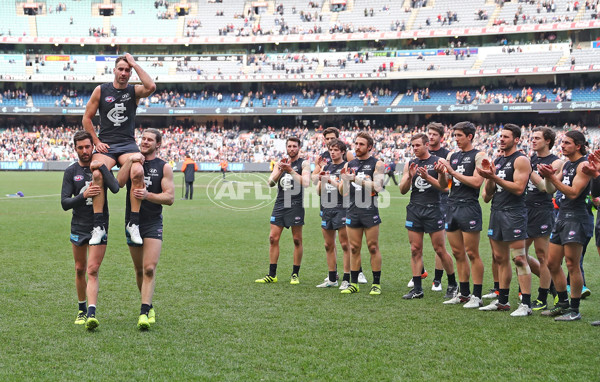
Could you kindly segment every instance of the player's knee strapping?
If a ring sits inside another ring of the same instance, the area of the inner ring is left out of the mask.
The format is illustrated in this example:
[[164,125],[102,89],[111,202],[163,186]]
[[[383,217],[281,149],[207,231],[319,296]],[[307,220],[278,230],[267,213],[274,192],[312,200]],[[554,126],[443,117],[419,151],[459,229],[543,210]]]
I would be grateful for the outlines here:
[[[526,249],[524,248],[512,249],[511,247],[510,251],[512,260],[515,261],[516,269],[518,276],[523,275],[527,275],[531,274],[531,270],[527,261],[527,256]],[[520,256],[520,261],[516,262],[515,259]]]

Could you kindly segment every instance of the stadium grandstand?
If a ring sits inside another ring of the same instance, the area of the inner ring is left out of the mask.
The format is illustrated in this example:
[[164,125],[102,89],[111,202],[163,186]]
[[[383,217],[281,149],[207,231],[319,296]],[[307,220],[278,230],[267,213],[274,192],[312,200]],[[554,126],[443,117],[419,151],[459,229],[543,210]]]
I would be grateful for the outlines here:
[[368,128],[377,133],[387,158],[404,158],[407,135],[433,120],[448,124],[467,119],[477,122],[482,131],[482,144],[493,144],[491,137],[502,123],[515,122],[523,126],[548,125],[560,130],[574,126],[585,127],[595,145],[600,117],[599,76],[600,38],[599,1],[482,1],[456,2],[448,0],[293,0],[279,1],[203,0],[175,2],[126,0],[62,1],[12,1],[0,9],[0,123],[2,134],[0,161],[28,160],[41,161],[73,160],[74,154],[68,144],[72,132],[79,128],[87,100],[96,84],[112,81],[114,60],[126,51],[132,54],[157,83],[157,92],[140,102],[137,120],[140,127],[153,126],[163,129],[169,138],[163,152],[171,161],[181,161],[185,152],[193,152],[204,161],[216,161],[225,150],[231,161],[262,163],[282,155],[282,148],[269,142],[290,131],[303,137],[310,156],[317,149],[319,133],[325,126],[340,126],[348,138],[359,129]]

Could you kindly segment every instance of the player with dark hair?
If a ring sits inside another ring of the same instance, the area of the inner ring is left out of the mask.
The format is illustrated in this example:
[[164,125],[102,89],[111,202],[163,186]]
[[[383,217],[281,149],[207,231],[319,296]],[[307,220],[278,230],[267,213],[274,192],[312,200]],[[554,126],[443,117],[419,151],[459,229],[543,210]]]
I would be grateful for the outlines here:
[[493,163],[486,159],[482,161],[481,167],[477,167],[477,172],[486,179],[485,190],[486,202],[492,201],[488,233],[494,258],[498,265],[499,283],[500,288],[498,299],[493,301],[488,305],[478,309],[484,311],[510,311],[509,294],[510,284],[512,277],[511,257],[516,266],[519,283],[522,293],[522,301],[518,308],[510,314],[515,317],[532,315],[531,304],[531,271],[527,261],[525,242],[527,235],[527,211],[525,205],[525,192],[531,171],[531,164],[527,157],[517,149],[521,134],[521,128],[513,124],[505,124],[500,131],[499,146],[504,152],[504,156],[496,159]]
[[[150,76],[137,64],[132,56],[128,53],[123,56],[118,57],[115,62],[113,82],[100,85],[95,88],[87,104],[82,123],[85,130],[91,134],[95,150],[93,160],[102,161],[109,169],[117,165],[122,166],[130,155],[139,151],[135,138],[135,123],[136,109],[140,99],[150,96],[156,90],[156,85]],[[94,225],[90,244],[98,244],[106,231],[107,217],[103,215],[104,195],[101,193],[93,197]],[[139,233],[139,217],[140,201],[132,196],[130,200],[132,207],[131,219],[127,224],[127,229],[135,243],[142,244],[142,239]],[[128,176],[132,179],[133,187],[140,189],[144,187],[143,169],[139,163],[135,163],[132,167]],[[102,188],[103,181],[101,172],[93,171],[93,183]],[[141,80],[142,85],[134,85],[128,84],[134,69]],[[97,136],[92,120],[98,111],[100,118],[100,130]]]
[[265,277],[255,280],[256,283],[274,283],[278,281],[276,274],[280,250],[279,242],[283,229],[291,227],[294,245],[293,258],[293,267],[290,284],[294,285],[299,284],[299,272],[303,255],[302,230],[305,212],[303,201],[304,189],[310,185],[310,165],[309,161],[299,157],[301,142],[297,137],[291,137],[286,140],[286,147],[288,158],[284,158],[276,164],[269,178],[270,187],[277,185],[278,191],[274,207],[270,218],[269,253],[270,264],[268,273]]
[[550,235],[554,222],[552,196],[555,190],[553,186],[547,190],[545,181],[539,174],[537,164],[549,164],[557,171],[562,164],[561,160],[555,155],[550,152],[554,144],[556,135],[553,130],[547,127],[535,127],[531,135],[531,148],[536,153],[530,158],[532,170],[525,200],[528,218],[526,248],[529,253],[529,247],[533,244],[537,260],[527,254],[527,259],[532,272],[539,277],[538,297],[532,304],[532,311],[545,310],[547,307],[547,297],[550,290],[551,276],[547,264],[547,260]]
[[[89,245],[93,223],[93,214],[92,197],[101,194],[101,187],[92,183],[92,170],[101,172],[105,180],[104,187],[109,187],[113,193],[118,192],[119,186],[116,180],[108,168],[99,161],[92,161],[93,144],[91,135],[84,131],[79,131],[74,134],[73,141],[78,160],[67,168],[64,173],[61,194],[61,205],[64,210],[72,209],[71,230],[70,236],[75,264],[76,275],[75,279],[79,305],[75,324],[84,324],[88,330],[94,330],[99,324],[96,315],[96,309],[99,286],[98,285],[98,274],[106,249],[108,230],[108,224],[99,244]],[[104,207],[104,212],[108,218],[108,206],[105,200]],[[105,196],[107,190],[102,190]],[[86,272],[88,279],[86,283]]]
[[[445,128],[441,123],[433,122],[428,124],[426,128],[429,141],[429,153],[440,158],[447,158],[450,152],[447,148],[441,145],[445,135]],[[440,257],[436,256],[435,259],[435,267],[434,278],[432,284],[432,291],[442,291],[441,281],[443,276],[444,268]],[[447,187],[441,194],[440,206],[445,221],[447,208],[449,191]],[[426,274],[424,267],[423,269],[423,274]]]
[[[556,321],[573,321],[581,319],[579,308],[583,283],[580,265],[580,258],[582,253],[583,245],[587,240],[585,233],[591,229],[587,220],[581,218],[587,215],[586,199],[590,191],[590,178],[597,173],[597,164],[594,159],[591,163],[586,160],[586,140],[583,133],[573,130],[566,133],[561,142],[561,150],[566,159],[558,176],[551,164],[538,164],[538,172],[544,177],[547,187],[553,186],[562,193],[558,215],[550,237],[548,265],[558,296],[558,300],[553,309],[542,312],[544,316],[554,316]],[[561,266],[564,257],[566,262],[571,281],[571,302],[569,306],[566,279]]]
[[[473,147],[473,141],[476,131],[475,125],[466,121],[455,124],[453,128],[453,137],[460,151],[448,155],[447,160],[439,159],[436,169],[441,175],[439,180],[441,184],[446,184],[450,178],[452,182],[449,196],[445,227],[453,255],[456,260],[456,267],[459,278],[459,292],[452,297],[451,293],[456,291],[449,290],[445,297],[449,299],[443,304],[456,304],[465,303],[464,308],[477,308],[481,306],[482,288],[484,269],[479,253],[480,232],[482,228],[482,212],[479,203],[479,194],[483,179],[475,169],[485,157],[484,153]],[[470,294],[469,280],[471,272],[473,280],[473,295]],[[467,255],[471,263],[471,270],[467,261]]]
[[[145,129],[142,135],[140,147],[140,152],[129,156],[117,176],[121,187],[127,182],[128,193],[141,202],[140,215],[140,234],[143,241],[142,245],[132,242],[130,233],[126,231],[127,242],[133,262],[136,275],[136,282],[141,295],[141,307],[137,325],[139,330],[147,330],[156,320],[156,316],[152,301],[155,288],[156,267],[158,263],[162,248],[163,232],[162,205],[173,205],[174,197],[173,170],[169,164],[156,156],[158,148],[162,145],[162,136],[159,130],[153,129]],[[128,174],[133,163],[139,163],[143,165],[145,187],[140,189],[133,188],[132,183],[128,178]],[[126,222],[129,221],[129,217],[131,205],[128,197],[126,209]]]
[[348,205],[346,223],[346,228],[350,244],[351,254],[351,285],[340,293],[346,294],[359,292],[358,279],[361,263],[361,252],[363,236],[365,236],[371,259],[371,264],[373,279],[370,295],[381,295],[381,288],[380,284],[382,257],[379,248],[379,225],[381,221],[378,209],[378,194],[383,188],[384,164],[371,155],[374,143],[372,137],[366,132],[359,132],[355,139],[355,148],[356,158],[347,163],[341,173],[342,177],[341,192],[344,197],[348,197]]
[[[338,140],[340,136],[340,131],[335,127],[328,127],[322,133],[325,145],[327,149],[320,154],[316,161],[314,170],[311,175],[311,179],[314,185],[317,185],[320,175],[323,170],[331,161],[331,156],[329,150],[329,144],[335,140]],[[348,152],[346,144],[344,144],[346,148],[342,156],[342,160],[346,163],[348,161],[354,159],[354,155]],[[367,280],[362,270],[362,265],[361,267],[358,280],[360,284],[366,284]],[[328,280],[329,276],[324,279],[324,284]],[[322,213],[322,206],[321,208],[321,215]]]
[[321,288],[338,286],[337,277],[336,242],[335,244],[336,232],[343,252],[343,269],[344,271],[342,284],[339,289],[345,289],[349,286],[350,280],[350,253],[347,233],[345,228],[346,214],[346,210],[343,205],[343,198],[339,191],[341,180],[340,174],[342,170],[347,162],[342,159],[343,155],[346,151],[346,145],[340,140],[334,138],[328,145],[331,160],[323,169],[320,175],[320,179],[317,185],[317,191],[320,195],[321,215],[321,226],[324,239],[329,273],[327,279],[321,284],[316,286]]
[[440,259],[447,271],[449,279],[449,289],[456,290],[456,283],[452,260],[445,248],[444,219],[440,205],[440,194],[446,189],[445,184],[441,185],[439,181],[440,175],[434,168],[439,158],[430,154],[428,150],[429,139],[426,134],[419,133],[411,136],[411,146],[416,157],[406,164],[403,173],[399,188],[402,195],[411,190],[410,201],[406,208],[407,213],[405,226],[408,231],[408,236],[411,248],[411,265],[414,287],[402,298],[407,299],[418,299],[424,296],[421,279],[423,264],[423,245],[424,233],[428,233],[436,255]]

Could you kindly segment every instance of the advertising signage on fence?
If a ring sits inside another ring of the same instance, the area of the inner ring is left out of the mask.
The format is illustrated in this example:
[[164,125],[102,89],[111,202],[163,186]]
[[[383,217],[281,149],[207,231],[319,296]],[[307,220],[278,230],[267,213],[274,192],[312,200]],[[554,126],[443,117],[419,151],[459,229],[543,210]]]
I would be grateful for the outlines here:
[[[229,115],[234,116],[257,115],[330,115],[351,114],[355,115],[372,114],[433,114],[456,113],[535,112],[549,112],[581,110],[600,110],[600,101],[593,101],[579,102],[572,102],[525,103],[507,104],[456,104],[452,105],[426,104],[416,104],[392,106],[335,106],[313,107],[234,107],[230,106],[198,108],[171,108],[138,106],[137,115],[160,116]],[[85,112],[85,108],[67,107],[34,107],[0,106],[0,115],[81,115]]]

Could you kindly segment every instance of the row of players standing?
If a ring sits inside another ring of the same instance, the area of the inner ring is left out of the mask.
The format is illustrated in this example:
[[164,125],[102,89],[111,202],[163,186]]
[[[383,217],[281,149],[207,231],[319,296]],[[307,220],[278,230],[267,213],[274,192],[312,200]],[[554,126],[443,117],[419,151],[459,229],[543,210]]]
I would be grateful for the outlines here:
[[[64,210],[72,209],[71,239],[76,271],[76,286],[78,298],[78,313],[74,324],[83,324],[90,331],[100,325],[95,313],[98,296],[98,272],[106,251],[109,218],[106,191],[118,192],[121,187],[127,185],[126,212],[126,236],[135,271],[136,281],[141,297],[141,309],[137,325],[139,329],[146,330],[157,320],[152,302],[155,284],[155,273],[162,246],[163,229],[162,218],[162,205],[171,205],[174,200],[173,172],[169,164],[155,155],[162,142],[162,135],[157,129],[147,129],[143,132],[140,147],[136,142],[134,134],[136,109],[139,100],[152,94],[156,88],[152,79],[135,61],[130,54],[115,59],[114,80],[96,87],[88,102],[82,123],[85,129],[74,134],[74,146],[79,160],[67,168],[64,174],[61,196],[61,203]],[[139,85],[128,84],[134,69],[143,84]],[[100,118],[100,130],[97,136],[92,120],[98,111]],[[110,171],[117,163],[120,168],[116,178]]]
[[[471,122],[462,122],[453,126],[452,135],[458,150],[450,153],[440,145],[444,132],[443,126],[436,123],[428,124],[428,134],[416,134],[410,139],[415,157],[406,164],[399,187],[402,194],[411,193],[405,222],[411,248],[412,289],[402,298],[415,299],[424,297],[422,285],[424,233],[429,233],[436,256],[436,273],[432,289],[440,292],[443,270],[447,272],[448,282],[445,305],[457,304],[484,311],[510,311],[509,294],[513,260],[523,300],[510,316],[530,316],[535,309],[560,321],[580,320],[579,306],[583,284],[579,261],[590,230],[589,221],[580,217],[588,215],[586,201],[592,187],[600,195],[600,151],[587,156],[585,135],[578,131],[567,132],[561,143],[564,162],[550,152],[555,142],[555,133],[549,128],[535,128],[532,137],[533,156],[529,158],[518,150],[522,129],[512,124],[503,125],[499,139],[500,155],[492,161],[472,145],[476,130]],[[302,226],[304,222],[303,189],[314,182],[321,197],[321,214],[329,274],[320,288],[338,286],[335,241],[336,231],[342,248],[344,273],[341,289],[344,294],[358,293],[363,234],[371,257],[373,280],[370,295],[381,294],[381,254],[379,250],[379,214],[376,195],[383,189],[384,164],[371,155],[373,140],[366,132],[359,133],[354,143],[355,157],[348,153],[335,127],[323,131],[328,150],[320,156],[311,175],[308,161],[299,157],[300,141],[292,137],[286,143],[288,156],[275,166],[269,180],[271,186],[278,185],[278,193],[271,219],[269,273],[256,283],[277,283],[277,264],[279,256],[279,241],[283,228],[291,227],[294,244],[294,260],[290,284],[298,284],[302,254]],[[480,234],[484,221],[478,198],[483,185],[483,201],[492,203],[488,232],[493,258],[492,266],[497,298],[484,307],[482,295],[484,267],[479,254]],[[532,270],[540,279],[537,299],[532,303],[531,294]],[[559,301],[549,310],[547,301],[553,279]],[[571,302],[567,291],[567,280],[560,265],[565,258],[571,281]],[[558,217],[554,220],[552,196],[557,189],[560,193]],[[446,235],[456,262],[457,283],[452,260],[445,247]],[[527,255],[530,244],[534,245],[537,260]],[[470,278],[474,284],[471,294]]]

